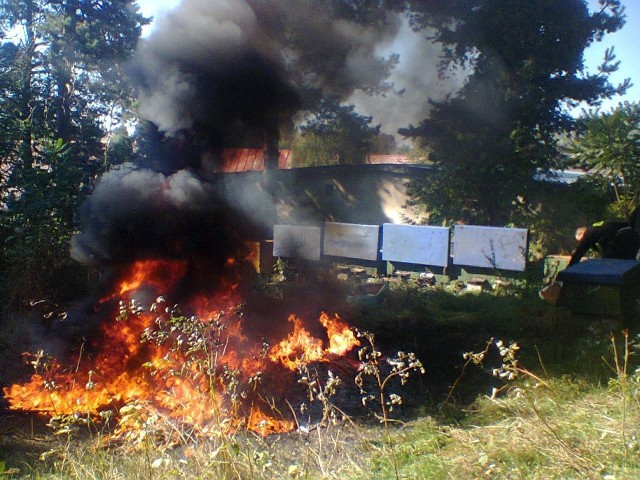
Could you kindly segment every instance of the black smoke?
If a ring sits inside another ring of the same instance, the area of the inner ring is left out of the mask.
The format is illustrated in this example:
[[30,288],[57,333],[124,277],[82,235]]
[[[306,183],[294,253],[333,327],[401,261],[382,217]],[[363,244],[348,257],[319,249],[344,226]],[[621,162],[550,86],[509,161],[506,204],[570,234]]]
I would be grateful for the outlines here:
[[[388,46],[407,32],[407,23],[399,12],[385,9],[385,2],[349,2],[339,0],[185,0],[174,10],[159,18],[150,36],[141,40],[129,70],[138,92],[139,116],[153,123],[159,133],[178,146],[169,156],[157,149],[157,158],[148,159],[144,167],[125,166],[102,176],[82,212],[82,231],[73,238],[72,254],[80,263],[97,265],[125,263],[133,259],[155,255],[178,256],[195,251],[225,258],[244,230],[265,238],[274,223],[279,192],[268,180],[243,184],[215,181],[221,147],[264,148],[268,158],[276,159],[282,128],[290,128],[297,114],[312,109],[326,96],[339,101],[359,97],[364,104],[363,92],[379,91],[392,72],[393,58]],[[407,109],[387,108],[382,113],[399,123]],[[429,62],[423,57],[413,62],[419,70]]]
[[375,53],[375,45],[394,36],[400,25],[397,15],[385,11],[380,7],[371,9],[368,18],[360,18],[340,0],[184,0],[178,8],[159,19],[152,34],[140,42],[131,66],[131,76],[138,90],[139,113],[179,147],[176,155],[159,156],[143,168],[126,165],[103,175],[82,211],[83,230],[72,239],[72,256],[83,264],[110,265],[152,256],[184,256],[194,252],[223,259],[228,256],[242,231],[268,231],[275,217],[276,191],[268,182],[247,184],[230,190],[224,182],[215,184],[212,180],[221,147],[263,147],[270,158],[276,158],[281,127],[291,124],[296,112],[311,108],[325,95],[344,100],[358,88],[375,88],[389,75],[389,61]]
[[346,100],[356,89],[373,89],[381,84],[390,73],[390,61],[376,53],[375,45],[395,36],[400,26],[399,17],[378,7],[373,18],[360,19],[344,8],[344,2],[325,0],[271,0],[184,0],[177,9],[160,18],[152,34],[140,42],[132,71],[139,90],[139,112],[142,117],[158,125],[159,129],[169,135],[188,129],[204,150],[235,146],[260,146],[278,136],[283,125],[288,126],[297,112],[312,108],[324,95]]
[[234,231],[229,226],[228,212],[222,207],[223,203],[212,187],[188,170],[181,170],[169,176],[149,170],[139,170],[127,165],[102,175],[90,197],[83,207],[82,215],[87,221],[85,228],[72,238],[72,256],[83,264],[96,265],[127,263],[140,258],[153,258],[160,254],[168,258],[180,258],[194,251],[204,255],[208,252],[223,257],[231,252],[234,239],[219,235],[219,231]]

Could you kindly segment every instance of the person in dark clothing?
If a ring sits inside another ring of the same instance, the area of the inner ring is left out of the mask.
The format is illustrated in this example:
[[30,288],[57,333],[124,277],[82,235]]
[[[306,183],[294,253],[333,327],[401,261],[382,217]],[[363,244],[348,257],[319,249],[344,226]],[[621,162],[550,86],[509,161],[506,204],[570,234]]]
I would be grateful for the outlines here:
[[[580,261],[583,256],[591,249],[596,250],[602,258],[619,259],[635,259],[640,247],[640,235],[634,227],[634,221],[628,222],[617,220],[611,220],[597,223],[589,227],[581,227],[576,232],[576,238],[580,241],[572,255],[568,265],[572,265]],[[632,219],[635,219],[635,215],[632,215]]]

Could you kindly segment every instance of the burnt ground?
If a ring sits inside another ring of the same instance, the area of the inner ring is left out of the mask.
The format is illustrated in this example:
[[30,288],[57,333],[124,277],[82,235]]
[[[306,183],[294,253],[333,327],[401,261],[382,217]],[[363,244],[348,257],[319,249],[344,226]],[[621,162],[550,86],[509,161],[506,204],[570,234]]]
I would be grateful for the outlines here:
[[[456,383],[455,401],[466,403],[480,393],[490,392],[496,381],[488,372],[502,363],[496,347],[492,346],[482,368],[472,365],[463,369],[465,352],[482,352],[491,339],[519,343],[519,360],[530,370],[545,370],[549,373],[579,373],[589,352],[588,346],[608,342],[610,332],[620,331],[627,325],[614,318],[576,317],[565,311],[550,306],[539,299],[536,287],[504,292],[486,292],[479,295],[466,294],[446,288],[401,284],[392,288],[379,303],[353,303],[347,298],[354,290],[354,285],[321,278],[310,281],[297,277],[296,281],[279,284],[275,289],[261,285],[248,293],[244,313],[248,328],[258,332],[267,330],[278,338],[287,333],[273,330],[290,328],[286,321],[272,322],[271,318],[286,319],[292,312],[302,318],[315,319],[323,312],[339,314],[341,318],[354,327],[373,334],[376,348],[389,358],[399,351],[415,353],[425,366],[427,374],[416,378],[419,402],[430,408],[450,397],[450,389],[463,373],[464,380]],[[69,340],[57,338],[55,331],[66,328],[64,321],[43,319],[39,312],[30,312],[4,320],[5,327],[0,336],[0,387],[28,380],[33,370],[25,363],[24,352],[32,352],[42,348],[53,353],[68,348],[59,344]],[[0,395],[0,409],[6,408],[6,403]],[[311,334],[322,336],[320,327]]]

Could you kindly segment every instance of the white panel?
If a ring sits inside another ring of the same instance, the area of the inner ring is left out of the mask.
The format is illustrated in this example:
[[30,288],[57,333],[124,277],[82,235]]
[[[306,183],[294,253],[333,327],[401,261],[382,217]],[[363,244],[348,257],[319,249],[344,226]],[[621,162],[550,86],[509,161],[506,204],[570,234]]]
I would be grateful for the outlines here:
[[368,260],[376,261],[378,257],[378,248],[379,226],[337,223],[325,223],[324,246],[324,254],[326,255]]
[[454,229],[453,246],[453,263],[457,265],[520,271],[524,271],[526,265],[527,249],[527,229],[474,226],[464,225],[456,225]]
[[274,242],[273,253],[274,257],[283,257],[296,258],[310,260],[319,260],[321,252],[321,227],[305,226],[281,225],[274,225]]
[[383,224],[382,255],[382,260],[410,263],[421,265],[447,266],[449,257],[449,228],[445,227]]

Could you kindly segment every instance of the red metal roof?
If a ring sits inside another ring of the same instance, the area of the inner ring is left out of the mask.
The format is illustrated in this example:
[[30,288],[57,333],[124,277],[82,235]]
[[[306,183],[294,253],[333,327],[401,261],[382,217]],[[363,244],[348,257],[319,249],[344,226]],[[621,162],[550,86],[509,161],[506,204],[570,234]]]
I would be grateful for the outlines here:
[[[253,148],[231,148],[222,150],[221,154],[222,158],[222,163],[219,171],[226,173],[254,171],[262,171],[264,168],[264,153],[263,149]],[[411,162],[406,155],[398,154],[387,155],[375,154],[367,155],[366,164],[410,164]],[[289,169],[293,168],[291,150],[280,150],[278,161],[278,169]]]
[[[221,154],[222,158],[222,163],[220,169],[221,172],[229,173],[233,172],[260,171],[264,170],[264,152],[262,149],[250,148],[230,148],[223,150]],[[278,168],[283,169],[288,169],[292,168],[290,158],[290,150],[281,150],[279,153]]]

